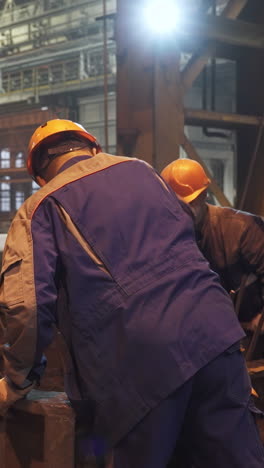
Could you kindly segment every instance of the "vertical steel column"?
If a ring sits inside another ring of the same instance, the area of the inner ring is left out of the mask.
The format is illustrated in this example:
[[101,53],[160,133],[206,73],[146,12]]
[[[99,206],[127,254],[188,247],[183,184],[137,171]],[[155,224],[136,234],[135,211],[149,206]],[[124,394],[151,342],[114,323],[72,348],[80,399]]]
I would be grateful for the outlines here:
[[117,139],[119,153],[124,153],[131,156],[138,156],[154,165],[158,170],[162,169],[165,163],[178,157],[183,131],[183,124],[184,120],[179,68],[179,55],[175,42],[162,37],[158,39],[146,29],[142,19],[142,13],[140,9],[140,2],[131,2],[131,0],[118,0],[117,7]]
[[163,43],[157,44],[155,57],[154,78],[154,126],[153,131],[155,146],[155,157],[154,164],[158,171],[160,171],[173,160],[179,157],[180,153],[180,147],[183,143],[184,116],[183,107],[183,95],[180,77],[180,54],[176,47],[175,40],[164,40]]
[[139,12],[139,2],[134,2],[130,0],[117,0],[117,27],[116,31],[117,47],[117,139],[118,153],[130,156],[138,156],[152,164],[153,161],[153,48],[148,37],[144,31],[139,25],[140,21]]
[[[184,114],[183,97],[185,92],[208,60],[208,56],[196,56],[197,66],[191,63],[184,69],[185,73],[180,73],[180,52],[177,47],[177,36],[172,37],[155,35],[148,31],[143,21],[142,2],[133,2],[129,0],[117,0],[117,133],[118,153],[130,156],[137,156],[149,162],[159,171],[173,160],[179,157],[180,147],[184,148],[190,158],[198,159],[199,156],[184,134]],[[228,15],[237,15],[247,0],[231,0]],[[220,203],[231,205],[214,180],[213,180],[211,187]]]

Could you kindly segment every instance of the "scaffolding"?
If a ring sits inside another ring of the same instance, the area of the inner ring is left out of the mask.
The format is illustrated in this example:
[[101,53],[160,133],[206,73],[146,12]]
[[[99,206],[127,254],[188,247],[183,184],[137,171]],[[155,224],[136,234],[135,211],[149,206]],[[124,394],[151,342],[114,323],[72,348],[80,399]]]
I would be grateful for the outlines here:
[[6,227],[21,204],[37,188],[27,174],[25,166],[27,143],[34,129],[44,121],[53,118],[69,118],[78,119],[78,100],[101,96],[100,100],[104,100],[104,123],[105,127],[103,137],[108,147],[108,100],[109,90],[114,89],[116,76],[116,51],[114,35],[115,0],[76,0],[41,0],[27,2],[6,0],[0,12],[0,137],[1,141],[0,156],[0,230],[5,231]]

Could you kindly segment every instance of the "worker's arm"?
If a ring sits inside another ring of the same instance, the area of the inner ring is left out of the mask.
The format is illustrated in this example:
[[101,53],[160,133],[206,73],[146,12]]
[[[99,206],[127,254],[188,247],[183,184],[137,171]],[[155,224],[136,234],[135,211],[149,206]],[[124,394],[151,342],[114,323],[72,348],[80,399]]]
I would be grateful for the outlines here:
[[5,411],[18,399],[22,397],[31,389],[33,384],[40,379],[45,367],[45,359],[43,355],[43,351],[53,339],[53,324],[55,320],[55,312],[57,293],[55,274],[57,267],[58,254],[52,232],[52,221],[49,214],[49,210],[41,207],[40,212],[33,220],[15,218],[8,235],[3,256],[3,265],[1,274],[0,297],[1,315],[0,313],[1,328],[5,330],[5,343],[3,347],[4,371],[5,378],[0,381],[0,413]]

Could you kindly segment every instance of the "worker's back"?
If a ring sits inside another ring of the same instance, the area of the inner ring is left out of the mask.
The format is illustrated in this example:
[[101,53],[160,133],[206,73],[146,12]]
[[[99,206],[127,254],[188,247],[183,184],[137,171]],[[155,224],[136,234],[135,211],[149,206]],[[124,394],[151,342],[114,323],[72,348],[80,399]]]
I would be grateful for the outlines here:
[[202,252],[207,259],[212,269],[219,274],[221,283],[228,292],[233,291],[239,293],[240,286],[244,283],[239,311],[239,320],[242,322],[248,322],[254,317],[261,312],[263,305],[263,297],[262,286],[264,275],[264,224],[262,219],[255,215],[230,208],[215,206],[208,204],[208,209],[202,225],[201,231],[198,235],[198,244]]
[[[39,340],[45,340],[45,309],[55,292],[45,288],[46,279],[55,265],[60,278],[61,302],[58,313],[58,323],[72,353],[75,368],[69,369],[67,392],[73,400],[86,399],[87,408],[94,410],[95,428],[109,440],[115,441],[162,399],[180,386],[200,369],[244,335],[234,314],[230,299],[220,285],[218,278],[208,267],[195,242],[191,218],[182,209],[175,197],[151,168],[141,161],[99,154],[93,158],[82,160],[63,171],[26,203],[16,218],[30,217],[32,236],[42,236],[43,243],[37,243],[33,253],[35,290],[39,317]],[[85,414],[85,405],[82,401],[81,409]],[[53,235],[49,233],[53,225]]]

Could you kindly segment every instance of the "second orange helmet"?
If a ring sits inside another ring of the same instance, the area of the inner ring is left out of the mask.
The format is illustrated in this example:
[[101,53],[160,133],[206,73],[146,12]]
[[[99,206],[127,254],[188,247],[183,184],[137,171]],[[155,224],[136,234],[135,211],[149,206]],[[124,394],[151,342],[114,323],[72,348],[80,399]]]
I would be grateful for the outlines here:
[[207,176],[202,166],[197,162],[193,160],[189,159],[177,159],[164,168],[161,175],[179,197],[180,198],[187,203],[189,203],[197,198],[203,191],[207,189],[211,181]]

